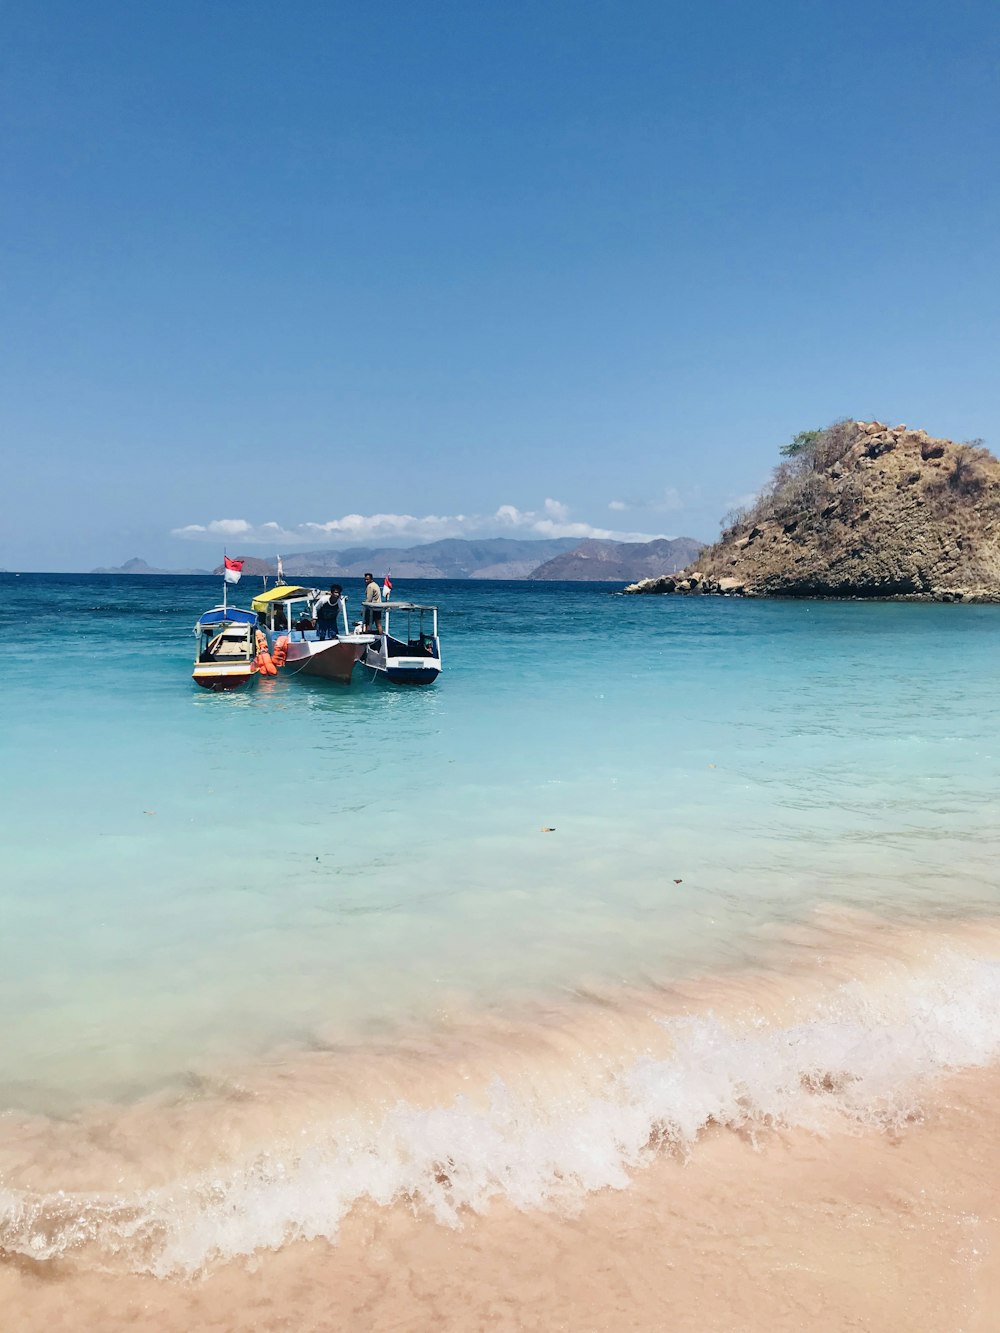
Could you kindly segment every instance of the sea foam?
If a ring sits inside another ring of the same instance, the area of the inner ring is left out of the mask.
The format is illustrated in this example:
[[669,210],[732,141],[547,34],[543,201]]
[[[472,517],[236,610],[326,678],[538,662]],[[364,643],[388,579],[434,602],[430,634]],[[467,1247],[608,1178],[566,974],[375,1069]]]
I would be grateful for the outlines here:
[[62,1259],[162,1276],[196,1273],[213,1264],[299,1239],[334,1238],[343,1219],[359,1203],[386,1207],[401,1202],[448,1227],[502,1199],[520,1210],[574,1205],[590,1191],[627,1188],[631,1174],[664,1150],[687,1156],[710,1124],[756,1136],[778,1126],[824,1133],[898,1128],[919,1114],[928,1080],[950,1069],[988,1064],[1000,1056],[1000,964],[948,950],[919,972],[839,986],[789,1025],[745,1013],[738,1021],[708,1011],[682,1017],[649,1014],[645,1021],[670,1042],[669,1054],[615,1062],[614,1052],[587,1053],[551,1094],[540,1096],[509,1078],[487,1080],[479,1090],[421,1107],[409,1101],[358,1107],[356,1113],[302,1129],[302,1147],[285,1140],[165,1186],[129,1194],[0,1191],[0,1247],[39,1262]]

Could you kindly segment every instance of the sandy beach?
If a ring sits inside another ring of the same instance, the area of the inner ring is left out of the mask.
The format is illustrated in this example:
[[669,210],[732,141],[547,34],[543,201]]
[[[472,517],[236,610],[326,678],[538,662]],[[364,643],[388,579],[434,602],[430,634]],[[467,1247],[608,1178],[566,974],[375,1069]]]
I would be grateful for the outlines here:
[[637,1175],[626,1190],[604,1190],[573,1210],[524,1213],[496,1204],[486,1217],[468,1216],[455,1230],[413,1215],[411,1207],[364,1208],[345,1225],[336,1244],[300,1242],[188,1281],[95,1272],[17,1259],[0,1268],[0,1294],[9,1329],[35,1330],[262,1331],[487,1330],[689,1330],[693,1333],[789,1333],[802,1328],[874,1332],[993,1333],[1000,1299],[1000,1206],[995,1185],[1000,1169],[1000,1147],[994,1121],[1000,1071],[954,1076],[939,1085],[920,1116],[897,1132],[815,1136],[775,1130],[754,1137],[711,1129],[686,1162],[668,1156]]
[[992,1032],[1000,924],[979,920],[907,928],[840,913],[776,941],[783,965],[660,988],[581,996],[532,1019],[450,1029],[383,1050],[316,1052],[304,1063],[271,1062],[183,1100],[156,1099],[63,1122],[6,1119],[0,1157],[8,1190],[0,1296],[19,1330],[262,1330],[589,1329],[729,1333],[795,1329],[991,1333],[1000,1294],[1000,1138],[994,1130],[1000,1075]]

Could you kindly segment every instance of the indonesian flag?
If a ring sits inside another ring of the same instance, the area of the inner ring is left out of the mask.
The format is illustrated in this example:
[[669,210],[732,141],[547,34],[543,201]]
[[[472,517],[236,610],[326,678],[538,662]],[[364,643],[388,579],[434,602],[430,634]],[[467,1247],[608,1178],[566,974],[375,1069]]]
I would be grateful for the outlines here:
[[227,584],[235,584],[239,582],[244,562],[243,560],[234,560],[225,555],[224,560],[224,578]]
[[383,599],[388,600],[390,596],[392,585],[391,579],[388,573],[384,577],[382,588]]

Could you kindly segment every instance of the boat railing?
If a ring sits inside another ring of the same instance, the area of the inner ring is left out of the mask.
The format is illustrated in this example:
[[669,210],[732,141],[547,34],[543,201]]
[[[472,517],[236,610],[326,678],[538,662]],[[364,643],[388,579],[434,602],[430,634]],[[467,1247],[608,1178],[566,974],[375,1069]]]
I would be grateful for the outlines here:
[[[425,604],[383,602],[379,608],[382,614],[384,631],[388,639],[407,645],[419,644],[426,639],[436,640],[438,636],[438,615],[436,606]],[[400,631],[405,616],[405,634]],[[396,620],[397,632],[393,631],[393,619]]]

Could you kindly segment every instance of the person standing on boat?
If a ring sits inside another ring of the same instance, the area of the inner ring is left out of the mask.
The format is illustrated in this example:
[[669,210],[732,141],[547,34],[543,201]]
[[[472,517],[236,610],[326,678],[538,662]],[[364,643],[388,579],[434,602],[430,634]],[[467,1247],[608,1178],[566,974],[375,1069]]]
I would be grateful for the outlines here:
[[326,640],[339,637],[341,603],[342,599],[342,585],[332,584],[328,594],[321,594],[316,603],[314,610],[318,640]]
[[365,586],[364,607],[364,621],[365,629],[377,633],[381,633],[381,612],[375,609],[382,603],[382,596],[381,591],[371,572],[365,572],[364,577]]

